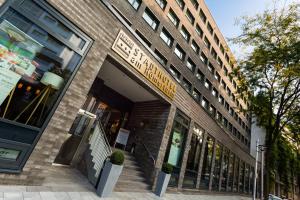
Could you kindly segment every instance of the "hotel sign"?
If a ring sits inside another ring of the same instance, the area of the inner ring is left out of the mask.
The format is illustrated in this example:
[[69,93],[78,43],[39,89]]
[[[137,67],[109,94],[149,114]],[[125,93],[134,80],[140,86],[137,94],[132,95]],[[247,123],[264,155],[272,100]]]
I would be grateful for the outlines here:
[[172,100],[173,100],[174,96],[176,92],[176,84],[166,72],[151,59],[146,54],[137,44],[132,41],[124,31],[121,30],[118,35],[112,47],[112,49],[124,59],[136,70],[141,74],[160,90]]

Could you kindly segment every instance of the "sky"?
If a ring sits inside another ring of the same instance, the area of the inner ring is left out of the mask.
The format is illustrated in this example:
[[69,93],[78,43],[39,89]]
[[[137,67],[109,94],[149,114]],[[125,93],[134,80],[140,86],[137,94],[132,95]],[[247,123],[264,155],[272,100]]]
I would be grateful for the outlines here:
[[[274,0],[204,0],[210,10],[211,13],[223,35],[226,38],[231,38],[239,35],[240,31],[239,27],[235,23],[238,18],[245,15],[252,16],[258,13],[262,13],[266,8],[272,8]],[[242,57],[247,50],[243,49],[237,45],[235,45],[228,43],[231,50],[237,58]],[[296,0],[279,0],[279,6],[283,6],[285,1],[287,5]]]

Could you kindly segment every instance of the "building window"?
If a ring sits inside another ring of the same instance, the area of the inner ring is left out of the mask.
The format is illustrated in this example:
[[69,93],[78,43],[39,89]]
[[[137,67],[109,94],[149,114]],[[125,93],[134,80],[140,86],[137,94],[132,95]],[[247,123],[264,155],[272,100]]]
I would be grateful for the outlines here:
[[224,99],[220,94],[218,100],[221,105],[224,105]]
[[194,89],[192,95],[194,99],[198,102],[200,102],[201,96],[200,92],[198,90]]
[[217,122],[218,120],[221,124],[223,118],[222,114],[219,112],[218,111],[216,116]]
[[213,34],[213,29],[210,23],[208,21],[207,25],[208,31],[209,31],[212,36]]
[[227,77],[228,75],[228,70],[224,65],[224,73]]
[[175,13],[172,9],[170,9],[168,15],[168,17],[175,27],[178,27],[179,23],[179,19]]
[[202,149],[204,133],[204,129],[203,129],[199,126],[196,124],[194,124],[192,138],[191,137],[190,147],[186,167],[186,169],[183,181],[183,188],[196,188],[198,171],[200,158]]
[[218,96],[218,92],[216,88],[213,88],[212,91],[212,95],[217,98]]
[[211,54],[214,59],[217,60],[217,54],[214,48],[211,49]]
[[195,27],[196,32],[201,39],[203,36],[203,31],[197,23],[196,25],[196,29]]
[[233,127],[231,123],[228,124],[228,129],[230,133],[232,133]]
[[211,63],[209,63],[207,67],[210,73],[214,74],[215,69]]
[[180,32],[183,38],[188,42],[189,42],[191,34],[190,36],[190,34],[184,26],[182,26],[180,30]]
[[207,142],[205,143],[205,147],[203,163],[201,177],[200,184],[200,188],[203,189],[208,189],[209,187],[210,175],[212,163],[212,159],[214,144],[214,140],[212,137],[208,136],[207,138]]
[[201,102],[201,106],[207,110],[208,110],[208,106],[209,104],[208,100],[204,97],[203,97]]
[[181,47],[177,44],[174,50],[175,55],[181,60],[184,60],[185,56],[185,53]]
[[223,45],[220,45],[220,49],[223,54],[225,53],[225,49],[224,49]]
[[224,80],[222,80],[221,82],[221,86],[225,91],[226,89],[226,85]]
[[200,48],[197,43],[193,40],[192,39],[191,47],[196,54],[199,54]]
[[227,90],[227,94],[230,98],[231,94],[231,91],[227,86],[226,92]]
[[223,149],[221,144],[217,143],[216,142],[215,153],[215,160],[213,172],[212,189],[216,191],[219,191],[219,183],[221,168],[221,163],[222,151]]
[[225,101],[225,105],[224,106],[226,109],[227,110],[229,111],[230,108],[228,103]]
[[189,58],[187,60],[187,65],[186,63],[187,68],[193,72],[195,71],[196,66],[194,62]]
[[172,65],[171,64],[169,70],[174,78],[179,82],[180,82],[180,79],[181,75],[179,71]]
[[142,18],[143,16],[143,18],[153,30],[156,30],[159,24],[159,22],[157,18],[155,16],[147,7],[144,12]]
[[229,58],[228,54],[225,54],[225,58],[228,63],[229,63]]
[[230,153],[229,160],[228,175],[229,175],[228,178],[228,191],[231,192],[232,192],[233,188],[234,176],[234,169],[235,155],[232,153]]
[[218,57],[217,62],[220,67],[224,66],[223,65],[223,63],[220,57]]
[[210,89],[211,91],[212,85],[208,79],[206,79],[204,85],[209,91]]
[[203,73],[198,69],[196,73],[196,77],[202,84],[204,81],[205,77]]
[[183,78],[182,84],[185,90],[189,93],[193,92],[192,91],[192,85],[187,79]]
[[201,53],[200,55],[200,59],[206,66],[208,62],[208,59],[206,55],[202,52]]
[[177,3],[179,7],[183,10],[185,6],[185,4],[183,0],[176,0]]
[[234,115],[234,111],[233,108],[230,107],[229,113],[232,117]]
[[138,10],[141,4],[142,0],[127,0],[132,7],[136,10]]
[[165,43],[166,44],[168,45],[166,46],[172,47],[174,40],[170,33],[164,28],[163,27],[161,34],[160,32],[160,37]]
[[197,10],[199,6],[199,2],[198,4],[197,0],[190,0],[193,5],[195,8]]
[[164,10],[167,4],[167,1],[165,0],[156,0],[157,4],[159,5],[162,10]]
[[200,9],[200,11],[199,15],[204,24],[206,23],[207,18],[204,13],[202,9]]
[[226,148],[224,146],[223,151],[223,161],[221,173],[221,191],[226,191],[226,186],[228,178],[229,161],[229,157],[230,151]]
[[217,81],[220,82],[221,78],[221,77],[218,72],[217,73],[216,71],[214,76]]
[[193,15],[192,14],[189,9],[187,9],[186,14],[187,19],[189,20],[192,25],[194,25],[195,19]]
[[211,44],[206,36],[204,38],[204,43],[209,50],[211,46]]
[[214,41],[215,41],[218,46],[219,44],[219,39],[215,33],[214,37]]
[[228,121],[224,116],[223,118],[223,123],[224,127],[228,128],[227,127],[228,125]]
[[0,162],[0,168],[11,170],[22,171],[22,168],[39,138],[52,115],[76,73],[82,60],[88,49],[91,43],[91,39],[74,26],[70,26],[71,22],[55,11],[48,10],[48,6],[43,5],[45,2],[26,0],[28,1],[12,1],[2,6],[0,25],[0,33],[1,37],[0,42],[1,61],[0,72],[0,135],[0,147],[1,151]]
[[216,115],[216,108],[214,106],[210,105],[209,111],[212,116],[215,117]]
[[239,192],[243,193],[244,191],[244,177],[245,173],[244,175],[245,171],[245,164],[242,160],[241,162],[240,173],[239,178],[240,176],[239,185]]
[[166,65],[168,61],[165,57],[166,56],[163,56],[156,48],[154,52],[156,55],[158,60],[162,65]]
[[150,41],[148,40],[147,39],[142,33],[137,30],[135,31],[136,33],[139,37],[146,45],[150,47],[151,45]]

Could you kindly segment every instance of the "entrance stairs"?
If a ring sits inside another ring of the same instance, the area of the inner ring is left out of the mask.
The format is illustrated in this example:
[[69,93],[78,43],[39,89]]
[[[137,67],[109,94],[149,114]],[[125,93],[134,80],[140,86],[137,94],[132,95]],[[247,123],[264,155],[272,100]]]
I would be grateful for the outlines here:
[[151,187],[148,183],[141,168],[133,155],[126,151],[123,151],[125,158],[123,169],[123,170],[115,187],[114,191],[119,192],[147,192],[151,191]]

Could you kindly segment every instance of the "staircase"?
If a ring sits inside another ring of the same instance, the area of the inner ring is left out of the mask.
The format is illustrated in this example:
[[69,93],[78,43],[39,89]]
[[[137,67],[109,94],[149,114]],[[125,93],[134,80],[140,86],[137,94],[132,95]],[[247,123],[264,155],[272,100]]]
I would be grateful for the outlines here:
[[151,187],[147,182],[141,169],[138,165],[138,164],[134,156],[128,152],[124,151],[123,151],[125,158],[123,170],[121,175],[115,187],[114,191],[119,192],[147,192],[151,191]]

